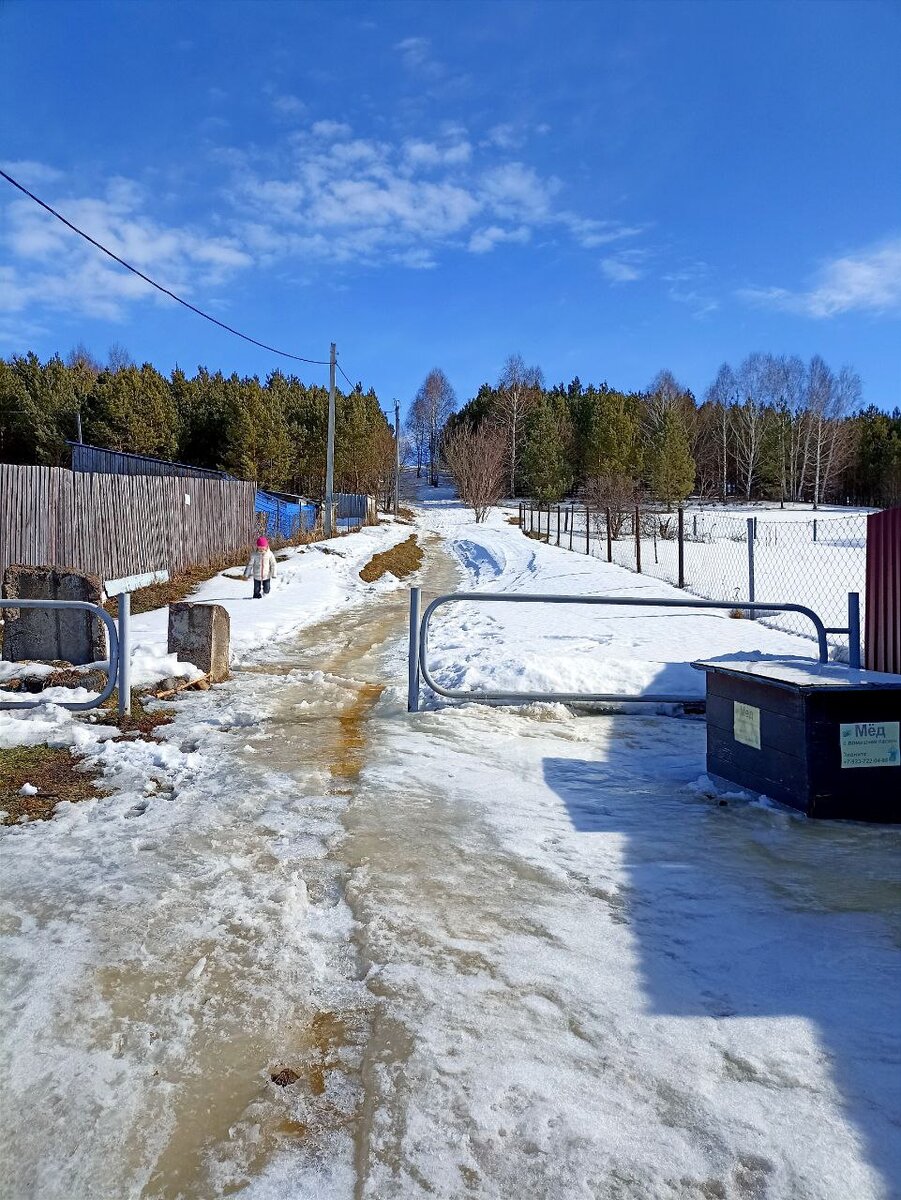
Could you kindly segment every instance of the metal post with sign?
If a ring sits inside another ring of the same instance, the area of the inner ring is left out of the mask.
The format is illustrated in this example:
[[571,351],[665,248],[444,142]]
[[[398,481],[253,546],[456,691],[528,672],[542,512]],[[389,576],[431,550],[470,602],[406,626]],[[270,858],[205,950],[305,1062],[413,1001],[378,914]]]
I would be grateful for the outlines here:
[[[104,589],[108,597],[116,596],[118,600],[118,628],[119,650],[118,684],[118,711],[120,719],[130,714],[131,708],[130,633],[130,593],[153,584],[168,582],[169,574],[166,569],[113,580],[104,581]],[[186,493],[186,504],[190,501]]]

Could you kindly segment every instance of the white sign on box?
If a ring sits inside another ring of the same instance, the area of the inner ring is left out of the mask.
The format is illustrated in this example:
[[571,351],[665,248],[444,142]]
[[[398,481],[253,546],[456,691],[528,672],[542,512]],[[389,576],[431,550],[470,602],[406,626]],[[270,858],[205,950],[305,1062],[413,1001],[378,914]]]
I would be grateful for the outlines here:
[[899,744],[899,729],[901,722],[882,722],[840,723],[841,768],[901,766],[901,748]]
[[734,701],[733,718],[733,735],[735,740],[752,748],[761,749],[760,724],[760,708],[737,701]]

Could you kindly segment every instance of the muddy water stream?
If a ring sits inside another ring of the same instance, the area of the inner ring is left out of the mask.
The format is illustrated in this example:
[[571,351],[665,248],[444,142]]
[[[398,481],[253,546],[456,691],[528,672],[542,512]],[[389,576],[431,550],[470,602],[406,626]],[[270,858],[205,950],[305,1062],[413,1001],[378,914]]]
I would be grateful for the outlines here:
[[[238,754],[251,778],[264,762],[260,793],[252,803],[265,806],[273,785],[283,793],[279,823],[300,829],[301,870],[310,926],[335,925],[312,950],[310,963],[298,960],[275,985],[284,1002],[262,1017],[240,1002],[243,1019],[215,1026],[216,1039],[195,1039],[191,1071],[180,1074],[168,1117],[172,1133],[142,1193],[143,1200],[171,1200],[242,1193],[258,1179],[268,1196],[268,1172],[280,1158],[294,1185],[309,1172],[325,1171],[336,1199],[355,1194],[366,1155],[366,1068],[377,1017],[377,994],[363,981],[369,966],[363,941],[349,921],[362,907],[360,865],[382,849],[391,832],[378,828],[381,795],[374,811],[369,795],[358,811],[361,771],[378,755],[379,730],[405,717],[405,654],[409,592],[401,588],[300,633],[292,642],[279,646],[277,659],[246,667],[235,674],[249,705],[268,696],[268,715]],[[271,828],[257,821],[236,836],[235,856],[253,854],[255,870],[278,877],[290,844],[272,850]],[[435,538],[423,541],[426,557],[417,581],[431,594],[458,586],[459,572]],[[226,1004],[235,998],[236,984],[248,994],[260,985],[262,1009],[267,991],[252,957],[241,980],[223,972],[216,982]],[[280,1089],[269,1080],[281,1070],[290,1082]],[[309,965],[322,968],[315,984],[305,977]],[[217,972],[211,958],[205,974]],[[321,850],[307,844],[320,837]],[[382,1022],[379,1044],[387,1040]]]
[[[325,1195],[340,1200],[355,1194],[365,1099],[364,1073],[376,1005],[354,916],[366,883],[359,869],[365,848],[352,845],[362,774],[379,754],[379,730],[404,723],[408,589],[399,588],[351,607],[237,671],[232,682],[182,705],[168,742],[145,747],[157,779],[140,799],[147,776],[139,766],[125,784],[129,798],[102,811],[96,822],[27,831],[67,842],[53,873],[35,868],[25,838],[13,904],[0,909],[0,950],[11,1008],[0,1107],[10,1138],[0,1154],[0,1194],[22,1200],[203,1200],[226,1196]],[[431,592],[455,588],[458,574],[436,538],[426,540],[421,582]],[[62,967],[59,987],[36,986],[36,962],[50,980],[55,962]],[[369,829],[367,855],[381,834]]]

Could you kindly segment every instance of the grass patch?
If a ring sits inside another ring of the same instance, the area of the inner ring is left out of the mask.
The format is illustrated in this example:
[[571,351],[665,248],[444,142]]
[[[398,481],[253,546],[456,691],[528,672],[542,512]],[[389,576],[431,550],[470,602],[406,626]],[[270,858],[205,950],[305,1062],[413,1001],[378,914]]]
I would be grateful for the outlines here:
[[[57,804],[65,800],[75,802],[96,797],[101,794],[94,785],[97,772],[80,770],[77,765],[83,760],[65,748],[52,748],[45,745],[17,747],[0,751],[0,810],[4,810],[3,825],[17,824],[23,816],[29,820],[45,820],[51,817]],[[38,789],[35,795],[24,795],[19,791],[26,782]]]
[[549,545],[549,534],[536,531],[524,531],[526,537]]
[[132,740],[135,735],[146,741],[153,741],[153,733],[157,728],[171,723],[175,713],[161,708],[149,712],[144,706],[142,696],[133,691],[129,713],[120,719],[118,715],[118,688],[100,708],[102,713],[109,713],[110,722],[118,725],[122,733],[113,741]]
[[415,522],[415,513],[413,509],[406,505],[399,505],[397,515],[399,519],[411,523]]
[[423,552],[418,543],[416,535],[411,535],[405,541],[386,551],[376,554],[359,573],[362,580],[368,583],[379,579],[387,573],[391,573],[398,579],[403,579],[418,570],[422,564]]
[[517,516],[509,516],[505,519],[507,523],[514,526],[520,526],[520,518]]

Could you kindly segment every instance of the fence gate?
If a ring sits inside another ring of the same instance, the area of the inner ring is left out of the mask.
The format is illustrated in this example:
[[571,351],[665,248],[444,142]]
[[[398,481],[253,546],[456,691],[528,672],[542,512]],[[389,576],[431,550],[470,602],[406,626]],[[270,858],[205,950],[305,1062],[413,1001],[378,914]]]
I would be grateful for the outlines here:
[[867,516],[866,572],[865,667],[871,670],[901,674],[901,506]]

